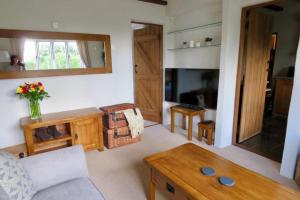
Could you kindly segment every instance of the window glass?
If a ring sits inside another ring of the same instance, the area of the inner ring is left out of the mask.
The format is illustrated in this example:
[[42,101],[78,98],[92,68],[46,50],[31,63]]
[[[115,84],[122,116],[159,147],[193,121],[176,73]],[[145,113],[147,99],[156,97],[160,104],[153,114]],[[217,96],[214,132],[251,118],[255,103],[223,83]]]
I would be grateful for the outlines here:
[[84,66],[84,65],[81,60],[76,42],[68,42],[68,50],[69,56],[70,68],[83,68]]
[[85,68],[84,62],[82,61],[77,45],[76,41],[56,41],[46,40],[38,41],[29,39],[25,41],[24,50],[24,57],[23,61],[25,64],[26,70],[40,70],[55,69],[78,68]]
[[36,68],[36,42],[33,40],[26,40],[24,46],[24,60],[26,70],[35,70]]
[[66,47],[65,42],[54,42],[53,46],[54,54],[54,61],[56,69],[63,69],[67,68],[67,64]]
[[39,51],[39,69],[43,70],[46,69],[50,69],[51,67],[51,46],[50,42],[40,42],[38,43]]

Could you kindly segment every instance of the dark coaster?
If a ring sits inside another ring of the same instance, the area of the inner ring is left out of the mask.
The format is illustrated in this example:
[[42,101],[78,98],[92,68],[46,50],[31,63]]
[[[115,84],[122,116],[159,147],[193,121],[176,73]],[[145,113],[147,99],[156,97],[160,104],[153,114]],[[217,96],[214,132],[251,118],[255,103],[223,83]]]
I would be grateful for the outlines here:
[[203,173],[201,174],[204,174],[206,176],[215,176],[216,174],[214,169],[209,167],[204,167],[199,170]]
[[228,177],[222,176],[218,178],[218,179],[220,183],[220,184],[231,187],[235,185],[235,181],[232,179]]

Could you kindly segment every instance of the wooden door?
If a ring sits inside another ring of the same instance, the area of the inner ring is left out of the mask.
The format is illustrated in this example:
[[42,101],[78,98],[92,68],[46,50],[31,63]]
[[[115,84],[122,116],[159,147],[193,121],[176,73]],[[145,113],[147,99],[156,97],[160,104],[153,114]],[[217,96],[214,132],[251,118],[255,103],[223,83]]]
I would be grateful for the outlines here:
[[86,150],[90,150],[99,148],[99,121],[98,117],[92,117],[94,118],[89,118],[76,121],[72,122],[72,130],[74,134],[75,139],[74,143],[83,145],[85,151]]
[[144,119],[156,122],[161,123],[162,119],[162,27],[155,25],[147,25],[142,29],[134,30],[134,51],[135,73],[135,101],[136,105],[140,108],[143,115]]
[[244,60],[243,64],[244,72],[244,84],[242,98],[242,104],[240,118],[240,125],[238,142],[244,141],[260,133],[262,129],[266,91],[268,72],[268,66],[269,54],[271,46],[272,26],[273,19],[269,15],[256,11],[251,11],[248,17],[248,28],[245,36],[246,38]]

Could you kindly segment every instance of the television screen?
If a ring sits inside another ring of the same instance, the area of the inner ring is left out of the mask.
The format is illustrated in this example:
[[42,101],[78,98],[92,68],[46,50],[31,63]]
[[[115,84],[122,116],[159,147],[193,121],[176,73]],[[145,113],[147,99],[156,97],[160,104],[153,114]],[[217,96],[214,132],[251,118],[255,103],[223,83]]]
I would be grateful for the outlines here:
[[218,87],[219,79],[219,69],[197,69],[175,68],[165,68],[165,101],[176,102],[184,105],[188,105],[196,107],[201,107],[215,109],[217,108]]

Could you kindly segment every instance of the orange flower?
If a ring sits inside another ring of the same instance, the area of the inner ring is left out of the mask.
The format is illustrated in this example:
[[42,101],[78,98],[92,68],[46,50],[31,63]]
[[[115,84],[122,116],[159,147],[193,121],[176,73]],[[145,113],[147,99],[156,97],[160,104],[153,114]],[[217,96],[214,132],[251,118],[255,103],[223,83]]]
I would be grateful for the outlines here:
[[40,91],[43,91],[44,90],[44,86],[42,85],[41,85],[38,87]]

